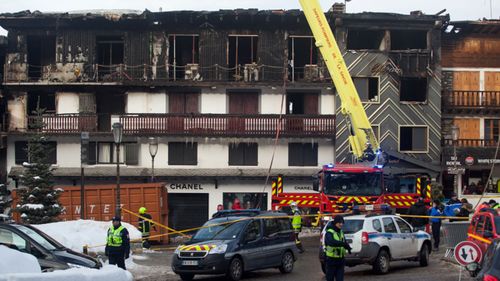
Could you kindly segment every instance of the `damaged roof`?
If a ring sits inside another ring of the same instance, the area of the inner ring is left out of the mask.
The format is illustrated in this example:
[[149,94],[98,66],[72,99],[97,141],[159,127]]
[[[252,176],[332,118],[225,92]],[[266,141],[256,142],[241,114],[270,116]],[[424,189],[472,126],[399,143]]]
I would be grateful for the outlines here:
[[446,31],[447,34],[454,35],[471,34],[496,35],[500,34],[500,20],[488,20],[484,19],[479,21],[462,21],[450,22],[448,27]]

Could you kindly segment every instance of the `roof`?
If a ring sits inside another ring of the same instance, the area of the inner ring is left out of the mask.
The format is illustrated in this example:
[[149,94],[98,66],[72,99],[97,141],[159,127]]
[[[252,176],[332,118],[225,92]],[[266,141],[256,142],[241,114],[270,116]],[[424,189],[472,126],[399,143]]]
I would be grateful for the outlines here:
[[478,21],[460,21],[450,22],[447,29],[446,28],[446,33],[453,35],[460,35],[461,33],[470,34],[470,33],[486,35],[496,35],[500,34],[500,20],[490,20],[485,19]]

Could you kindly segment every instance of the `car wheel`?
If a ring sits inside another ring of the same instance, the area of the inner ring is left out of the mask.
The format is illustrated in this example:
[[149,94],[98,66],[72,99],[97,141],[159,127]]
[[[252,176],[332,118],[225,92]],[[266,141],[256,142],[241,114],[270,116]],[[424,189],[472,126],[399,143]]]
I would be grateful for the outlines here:
[[189,281],[193,280],[194,276],[194,274],[180,274],[180,276],[181,280],[185,281]]
[[390,259],[389,255],[386,250],[380,250],[373,264],[373,269],[376,273],[381,274],[385,274],[389,271],[390,263]]
[[288,273],[292,272],[292,271],[294,267],[294,258],[292,254],[288,251],[283,254],[281,262],[281,266],[279,268],[280,272],[285,274]]
[[226,274],[227,279],[232,281],[236,281],[240,280],[243,274],[243,264],[240,258],[236,257],[237,258],[232,259],[229,266],[228,270]]
[[429,251],[428,246],[427,244],[423,244],[421,250],[420,249],[419,260],[420,266],[423,267],[428,266],[429,258]]

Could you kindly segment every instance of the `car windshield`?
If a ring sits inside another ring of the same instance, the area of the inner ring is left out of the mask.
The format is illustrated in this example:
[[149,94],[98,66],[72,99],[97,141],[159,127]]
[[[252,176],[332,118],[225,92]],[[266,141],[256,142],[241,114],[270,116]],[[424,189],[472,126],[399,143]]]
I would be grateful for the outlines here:
[[223,240],[228,240],[235,239],[245,226],[249,222],[246,220],[225,218],[221,218],[208,221],[203,226],[203,228],[199,229],[193,237],[191,241]]
[[324,193],[328,195],[334,195],[369,196],[380,195],[382,191],[381,184],[381,173],[325,173],[325,180]]
[[41,246],[47,250],[52,251],[64,248],[64,246],[63,246],[52,239],[28,227],[21,225],[15,225],[16,228],[34,240]]
[[363,227],[364,220],[358,219],[360,220],[352,220],[348,219],[350,220],[345,220],[344,224],[342,228],[343,232],[346,234],[352,234],[357,232],[361,230]]

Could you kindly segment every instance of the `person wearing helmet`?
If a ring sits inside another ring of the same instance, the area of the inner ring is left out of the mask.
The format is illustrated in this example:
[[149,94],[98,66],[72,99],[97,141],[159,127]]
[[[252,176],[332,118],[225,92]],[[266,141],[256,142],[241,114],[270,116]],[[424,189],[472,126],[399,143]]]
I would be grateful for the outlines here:
[[292,222],[292,227],[294,231],[296,244],[299,251],[299,253],[303,253],[304,251],[303,247],[299,238],[299,235],[301,231],[302,227],[302,218],[296,202],[291,202],[290,207],[292,211],[293,215]]
[[147,220],[146,219],[152,220],[152,216],[151,215],[147,213],[147,209],[144,207],[140,207],[139,210],[139,215],[142,216],[138,218],[138,228],[140,232],[141,230],[142,236],[142,247],[148,249],[150,248],[150,241],[149,243],[150,232],[151,226],[156,231],[154,224]]
[[105,249],[105,254],[108,258],[111,265],[116,265],[122,269],[126,270],[125,265],[125,259],[129,259],[130,247],[130,242],[129,233],[127,229],[121,224],[121,217],[112,217],[112,226],[108,229],[107,236],[107,241]]
[[326,274],[326,281],[343,281],[344,279],[345,256],[347,252],[351,253],[351,249],[350,245],[346,241],[342,229],[344,222],[343,216],[336,215],[331,223],[328,223],[326,233],[324,239],[325,264]]

